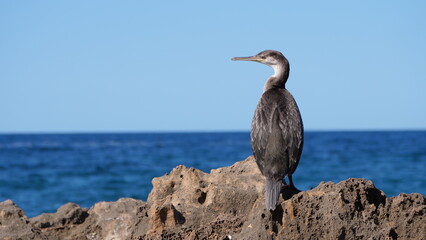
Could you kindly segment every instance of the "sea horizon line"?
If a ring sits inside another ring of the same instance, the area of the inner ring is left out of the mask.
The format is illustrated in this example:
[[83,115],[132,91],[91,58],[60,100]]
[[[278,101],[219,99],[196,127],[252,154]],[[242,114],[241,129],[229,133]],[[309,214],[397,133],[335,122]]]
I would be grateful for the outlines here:
[[[138,134],[209,134],[246,133],[250,133],[249,129],[245,130],[127,130],[116,130],[83,131],[22,131],[0,132],[0,136],[3,135],[108,135],[117,134],[115,135]],[[426,131],[426,129],[420,129],[402,128],[400,129],[306,129],[304,133],[353,133],[360,132],[358,133],[377,132],[422,132]]]

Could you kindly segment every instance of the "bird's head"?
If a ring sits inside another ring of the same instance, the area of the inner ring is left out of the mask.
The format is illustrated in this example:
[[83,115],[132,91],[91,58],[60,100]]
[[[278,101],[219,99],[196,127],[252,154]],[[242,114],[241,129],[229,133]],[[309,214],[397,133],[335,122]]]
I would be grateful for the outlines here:
[[235,57],[230,60],[237,61],[253,61],[265,64],[266,65],[273,67],[281,64],[285,64],[287,61],[283,54],[281,52],[273,50],[266,50],[261,52],[254,56],[248,57]]
[[284,87],[289,75],[290,66],[288,61],[281,52],[273,50],[265,50],[254,56],[248,57],[235,57],[230,60],[237,61],[253,61],[257,62],[262,63],[271,67],[274,69],[274,75],[269,77],[265,85],[264,92],[273,87]]

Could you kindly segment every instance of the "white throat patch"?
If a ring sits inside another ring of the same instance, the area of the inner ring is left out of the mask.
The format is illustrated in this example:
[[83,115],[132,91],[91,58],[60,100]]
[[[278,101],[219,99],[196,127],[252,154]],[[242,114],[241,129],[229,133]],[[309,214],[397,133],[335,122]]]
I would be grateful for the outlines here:
[[283,66],[280,64],[275,64],[277,65],[272,65],[270,66],[274,69],[274,73],[273,77],[278,77],[280,73],[281,75],[283,72]]

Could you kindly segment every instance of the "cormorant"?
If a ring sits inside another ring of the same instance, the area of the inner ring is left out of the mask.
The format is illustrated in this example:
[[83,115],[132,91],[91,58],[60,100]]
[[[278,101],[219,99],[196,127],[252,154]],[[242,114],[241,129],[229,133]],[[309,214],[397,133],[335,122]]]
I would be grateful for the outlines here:
[[298,107],[293,97],[285,87],[285,84],[288,78],[290,69],[288,61],[281,52],[270,50],[265,50],[254,56],[250,57],[238,57],[232,58],[232,60],[249,61],[253,61],[265,64],[273,68],[275,72],[272,76],[268,78],[264,87],[263,94],[258,104],[252,121],[251,134],[251,140],[252,150],[258,166],[261,172],[266,178],[265,197],[266,210],[275,210],[283,184],[287,185],[284,179],[287,175],[291,187],[297,190],[294,186],[292,175],[295,171],[298,165],[302,152],[304,140],[304,132],[302,120]]

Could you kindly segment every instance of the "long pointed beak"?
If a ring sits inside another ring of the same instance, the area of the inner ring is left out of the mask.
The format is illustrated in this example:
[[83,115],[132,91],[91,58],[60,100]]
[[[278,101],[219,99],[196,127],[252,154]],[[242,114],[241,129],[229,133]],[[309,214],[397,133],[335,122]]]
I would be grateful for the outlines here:
[[256,56],[253,56],[249,57],[235,57],[230,60],[237,61],[250,61],[261,62],[262,59]]

